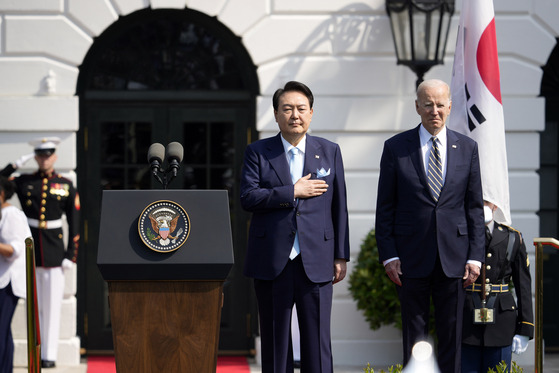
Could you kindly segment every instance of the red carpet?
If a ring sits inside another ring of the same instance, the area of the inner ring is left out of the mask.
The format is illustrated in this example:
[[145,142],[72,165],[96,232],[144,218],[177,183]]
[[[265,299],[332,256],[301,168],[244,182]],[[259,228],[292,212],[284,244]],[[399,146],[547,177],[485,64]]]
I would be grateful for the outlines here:
[[[250,369],[246,357],[242,357],[218,356],[217,367],[216,373],[250,373]],[[87,373],[116,373],[115,361],[113,356],[89,356],[87,359]]]

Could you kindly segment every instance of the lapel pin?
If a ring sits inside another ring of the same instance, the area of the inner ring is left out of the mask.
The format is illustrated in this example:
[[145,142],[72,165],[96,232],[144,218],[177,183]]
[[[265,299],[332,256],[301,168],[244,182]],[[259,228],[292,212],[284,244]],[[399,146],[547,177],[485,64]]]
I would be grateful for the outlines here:
[[315,158],[318,159],[321,157],[319,155],[315,155]]
[[453,144],[452,147],[453,148],[455,148],[456,150],[457,146]]

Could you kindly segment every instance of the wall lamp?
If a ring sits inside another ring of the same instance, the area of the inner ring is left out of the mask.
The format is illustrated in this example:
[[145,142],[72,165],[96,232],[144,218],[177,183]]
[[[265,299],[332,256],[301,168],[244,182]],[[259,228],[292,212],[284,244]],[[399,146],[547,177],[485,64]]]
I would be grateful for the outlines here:
[[451,18],[455,8],[455,0],[386,0],[386,11],[389,16],[398,64],[406,65],[417,74],[416,88],[423,80],[424,74],[432,67],[443,62],[449,31]]

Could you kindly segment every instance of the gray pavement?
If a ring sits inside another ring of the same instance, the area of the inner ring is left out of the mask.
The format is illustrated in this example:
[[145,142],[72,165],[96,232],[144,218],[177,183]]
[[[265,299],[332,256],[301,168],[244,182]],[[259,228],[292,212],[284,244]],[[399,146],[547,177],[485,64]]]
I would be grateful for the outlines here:
[[[47,373],[87,373],[87,358],[83,357],[79,366],[58,366],[52,369],[43,369],[42,372]],[[544,363],[543,372],[548,373],[559,373],[559,353],[555,354],[546,354],[544,358]],[[365,366],[336,366],[334,370],[337,373],[363,373]],[[251,373],[261,373],[261,368],[252,361],[249,360]],[[523,370],[523,373],[532,373],[535,371],[534,366],[522,366]],[[23,367],[14,368],[14,373],[27,373],[27,368]],[[385,370],[385,372],[388,372],[387,367],[373,367],[375,373],[380,373],[381,369]],[[300,373],[300,369],[296,369],[294,373]]]

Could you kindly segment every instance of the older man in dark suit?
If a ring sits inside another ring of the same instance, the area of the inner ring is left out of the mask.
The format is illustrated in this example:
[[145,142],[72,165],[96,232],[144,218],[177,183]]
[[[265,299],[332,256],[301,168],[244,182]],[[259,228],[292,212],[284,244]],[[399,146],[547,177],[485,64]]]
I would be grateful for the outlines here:
[[408,363],[413,345],[418,341],[428,339],[430,300],[431,296],[435,307],[435,319],[438,341],[438,363],[442,373],[460,372],[461,335],[465,287],[470,285],[477,279],[484,256],[484,228],[482,190],[477,145],[472,139],[446,128],[445,123],[451,109],[450,91],[447,84],[439,80],[428,80],[419,85],[417,92],[416,109],[421,118],[421,125],[397,135],[386,141],[381,161],[376,217],[376,236],[380,258],[390,279],[396,284],[401,304],[404,354],[404,364]]
[[253,213],[250,229],[244,274],[253,278],[259,309],[263,372],[293,372],[293,360],[291,344],[291,315],[294,303],[297,309],[301,341],[301,370],[306,372],[327,373],[333,372],[330,333],[330,324],[333,289],[332,285],[345,277],[349,251],[348,218],[343,163],[339,146],[327,140],[307,134],[313,113],[313,94],[307,86],[298,82],[288,82],[283,89],[278,89],[273,96],[274,115],[281,131],[277,136],[257,141],[247,147],[241,179],[241,201],[243,208]]

